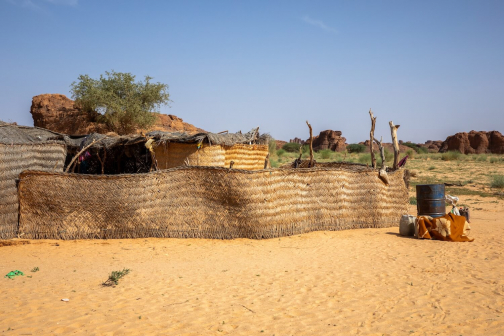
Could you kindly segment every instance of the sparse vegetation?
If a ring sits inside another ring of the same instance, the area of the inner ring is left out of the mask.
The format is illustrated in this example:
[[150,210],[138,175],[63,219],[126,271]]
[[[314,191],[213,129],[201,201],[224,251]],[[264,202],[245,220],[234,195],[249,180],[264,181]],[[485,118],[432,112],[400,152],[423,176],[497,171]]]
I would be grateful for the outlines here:
[[39,267],[35,267],[30,271],[33,272],[38,272],[39,271]]
[[104,75],[100,75],[100,79],[94,79],[86,75],[79,75],[78,81],[71,83],[71,90],[73,99],[87,111],[95,111],[99,113],[99,121],[106,124],[111,130],[120,134],[129,134],[134,132],[136,128],[147,128],[153,125],[156,119],[156,115],[150,112],[158,111],[161,105],[167,105],[169,101],[168,85],[160,83],[151,83],[152,78],[147,75],[143,81],[135,82],[135,76],[130,73],[123,73],[112,71],[106,71]]
[[366,147],[365,145],[361,144],[351,144],[347,146],[347,151],[350,153],[361,153],[365,151]]
[[492,188],[496,188],[503,189],[504,187],[504,175],[494,175],[493,177],[492,175],[491,186]]
[[110,274],[108,279],[101,285],[106,286],[111,286],[118,285],[119,279],[123,278],[125,275],[129,274],[130,270],[125,268],[121,271],[114,271]]
[[276,154],[279,158],[283,156],[286,152],[284,149],[280,149],[276,151]]
[[450,161],[459,160],[459,159],[462,154],[458,151],[449,151],[445,153],[444,152],[441,156],[441,159],[444,161]]
[[417,201],[416,197],[410,197],[409,199],[409,203],[412,205],[417,205]]
[[269,141],[268,146],[268,152],[269,150],[270,157],[275,154],[277,149],[276,150],[277,145],[275,140],[273,139]]
[[287,152],[295,153],[299,153],[299,148],[300,150],[301,145],[297,143],[287,143],[283,145],[282,148],[284,150]]
[[329,149],[324,149],[326,150],[322,150],[318,152],[320,154],[321,158],[327,160],[325,159],[329,159],[332,155],[333,151]]

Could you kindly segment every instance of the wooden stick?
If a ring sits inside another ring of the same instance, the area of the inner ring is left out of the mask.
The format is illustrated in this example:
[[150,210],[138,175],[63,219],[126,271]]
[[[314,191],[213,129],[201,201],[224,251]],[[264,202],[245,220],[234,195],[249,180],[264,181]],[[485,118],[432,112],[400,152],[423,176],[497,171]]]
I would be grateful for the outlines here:
[[267,169],[269,165],[269,158],[270,154],[268,153],[265,159],[264,168],[265,169]]
[[376,160],[373,149],[374,131],[375,131],[376,117],[374,117],[373,113],[370,108],[369,112],[371,120],[370,140],[370,145],[369,143],[370,148],[371,160],[372,168],[376,168]]
[[382,141],[383,139],[382,136],[379,142],[376,138],[373,138],[374,140],[377,144],[379,148],[380,155],[382,160],[381,169],[384,169],[385,167],[385,156],[383,144]]
[[92,141],[92,143],[85,147],[75,155],[67,167],[65,171],[65,173],[67,173],[69,169],[77,158],[84,152],[89,148],[95,144],[98,143],[107,138],[108,137],[104,137],[104,138],[97,140],[96,139]]
[[310,152],[310,162],[309,167],[313,167],[313,139],[312,128],[308,121],[306,121],[307,126],[308,124],[310,135],[310,139],[309,137],[310,142],[309,146]]
[[103,160],[101,159],[100,154],[100,150],[98,150],[97,156],[101,164],[102,171],[101,173],[103,176],[104,172],[104,165],[106,158],[106,148],[104,148],[104,155]]
[[397,169],[398,168],[399,154],[399,146],[397,138],[397,129],[401,126],[399,125],[394,125],[393,121],[390,121],[389,123],[391,130],[391,134],[393,143],[394,151],[394,158],[393,169]]

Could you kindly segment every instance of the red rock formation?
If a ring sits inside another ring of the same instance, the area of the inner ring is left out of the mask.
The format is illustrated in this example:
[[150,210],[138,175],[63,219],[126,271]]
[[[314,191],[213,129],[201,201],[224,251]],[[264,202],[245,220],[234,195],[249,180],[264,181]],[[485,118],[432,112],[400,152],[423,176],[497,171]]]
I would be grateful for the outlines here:
[[439,150],[441,147],[443,143],[443,141],[439,140],[435,141],[429,140],[424,143],[426,144],[419,144],[417,145],[428,149],[429,152],[439,152]]
[[280,140],[276,140],[276,148],[277,150],[282,148],[287,142],[285,141]]
[[290,140],[289,142],[292,143],[297,143],[301,145],[302,147],[305,143],[305,141],[299,138],[295,137],[295,138]]
[[[30,111],[34,121],[34,126],[44,128],[56,132],[73,135],[82,135],[95,132],[104,134],[110,132],[106,125],[96,121],[99,115],[97,112],[85,112],[72,100],[61,94],[44,94],[33,97]],[[157,119],[154,125],[148,130],[137,130],[137,134],[141,131],[147,132],[151,130],[158,130],[172,132],[184,132],[192,134],[202,132],[203,130],[185,122],[180,118],[173,115],[156,114]]]
[[[318,136],[313,137],[313,149],[316,151],[328,149],[338,152],[346,150],[346,138],[342,137],[342,131],[337,131],[327,130],[321,132]],[[309,144],[309,138],[304,142]]]
[[487,132],[483,131],[480,132],[474,131],[467,133],[463,132],[450,136],[443,142],[439,152],[445,152],[455,150],[465,154],[478,154],[485,153],[504,154],[504,138],[500,132],[496,131]]

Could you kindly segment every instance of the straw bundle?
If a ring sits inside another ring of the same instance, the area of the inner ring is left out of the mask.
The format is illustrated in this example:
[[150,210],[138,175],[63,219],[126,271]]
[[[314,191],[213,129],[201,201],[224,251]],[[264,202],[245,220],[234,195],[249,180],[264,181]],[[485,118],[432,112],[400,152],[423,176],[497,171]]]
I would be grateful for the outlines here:
[[379,178],[376,170],[357,170],[341,168],[285,169],[272,169],[253,171],[212,167],[180,167],[146,174],[101,176],[37,172],[31,171],[22,173],[19,186],[20,204],[20,233],[26,238],[72,239],[160,237],[229,239],[238,237],[259,239],[285,236],[318,230],[338,230],[360,228],[397,226],[401,215],[406,214],[408,195],[403,180],[403,170],[390,173],[390,185],[385,185]]
[[[16,180],[21,172],[28,169],[35,169],[45,171],[62,171],[66,155],[66,150],[64,144],[54,143],[34,143],[30,144],[16,144],[12,145],[0,144],[0,238],[7,239],[15,237],[17,232],[18,222],[18,194]],[[49,187],[46,184],[45,188]]]

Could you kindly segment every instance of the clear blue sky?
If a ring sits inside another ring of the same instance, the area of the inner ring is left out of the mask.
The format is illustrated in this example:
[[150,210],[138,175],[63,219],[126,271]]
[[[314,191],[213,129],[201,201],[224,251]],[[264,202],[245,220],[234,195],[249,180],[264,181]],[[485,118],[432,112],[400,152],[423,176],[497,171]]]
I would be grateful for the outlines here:
[[368,139],[370,123],[368,111],[371,107],[378,118],[376,135],[390,141],[389,119],[400,125],[399,138],[416,142],[443,139],[456,132],[475,130],[504,130],[504,1],[258,1],[189,1],[0,0],[0,119],[33,125],[29,110],[32,96],[44,93],[61,93],[70,96],[69,86],[81,73],[96,77],[108,70],[134,73],[140,80],[146,75],[170,86],[171,108],[162,108],[162,113],[177,115],[190,123],[210,131],[246,131],[255,126],[281,140],[309,136],[305,121],[310,120],[315,133],[326,129],[341,130],[350,143]]

